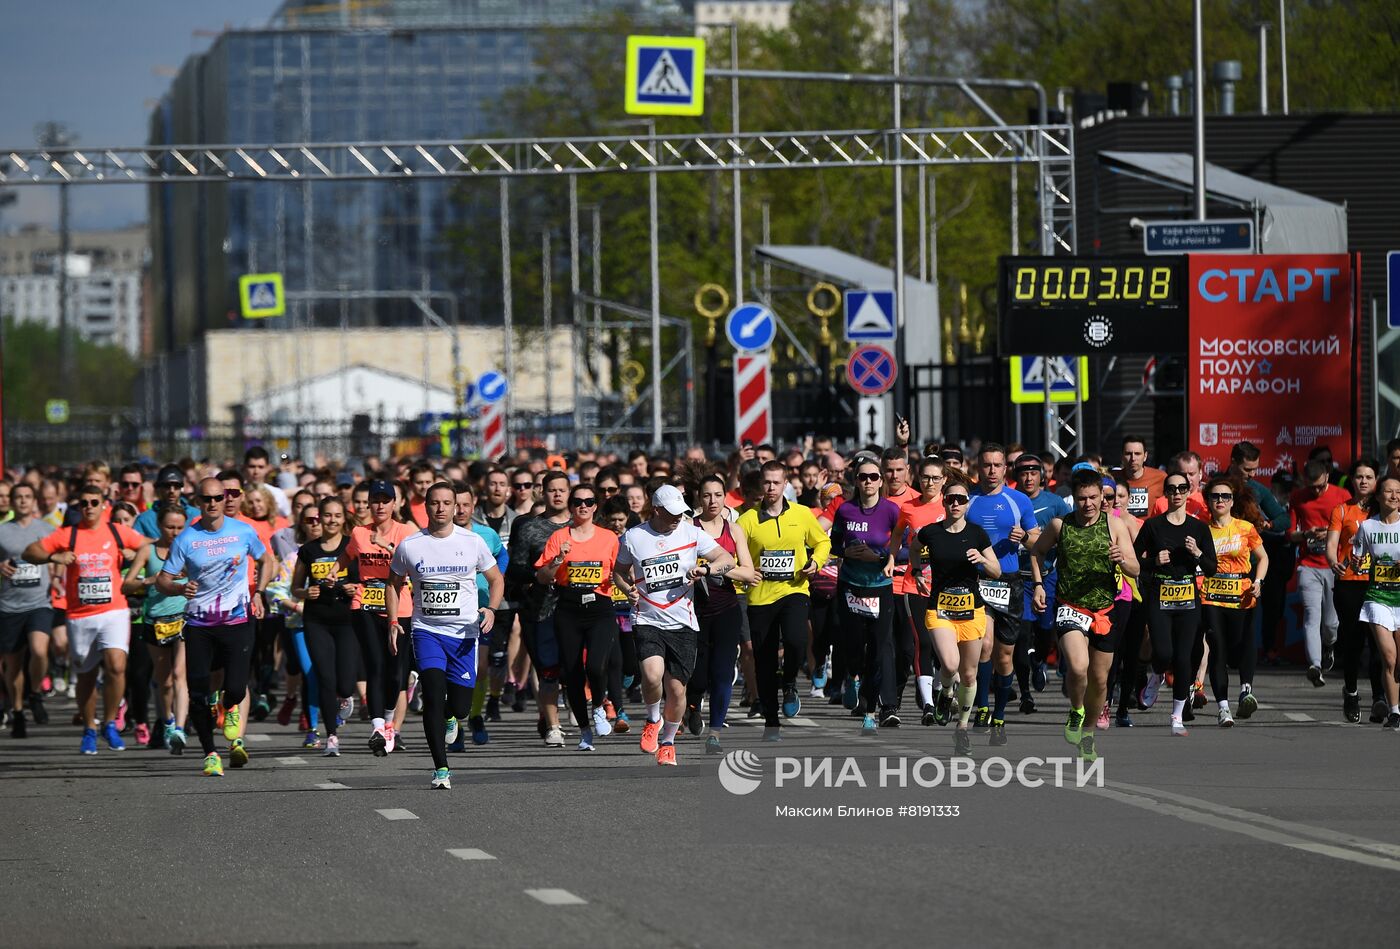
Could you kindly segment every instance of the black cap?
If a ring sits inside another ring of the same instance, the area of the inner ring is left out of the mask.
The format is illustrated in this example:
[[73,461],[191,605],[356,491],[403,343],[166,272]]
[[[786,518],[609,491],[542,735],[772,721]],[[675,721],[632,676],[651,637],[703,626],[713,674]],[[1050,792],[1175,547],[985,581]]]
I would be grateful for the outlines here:
[[336,487],[349,487],[354,485],[354,478],[352,473],[348,471],[341,471],[337,476],[335,482]]
[[167,464],[160,469],[154,482],[158,486],[169,484],[178,484],[183,486],[185,479],[182,469],[177,465],[171,464]]
[[396,492],[393,486],[389,481],[382,479],[377,479],[370,482],[368,486],[369,497],[385,496],[391,498],[396,498]]
[[1014,467],[1015,471],[1028,470],[1041,470],[1044,462],[1037,454],[1026,452],[1019,456],[1016,461]]

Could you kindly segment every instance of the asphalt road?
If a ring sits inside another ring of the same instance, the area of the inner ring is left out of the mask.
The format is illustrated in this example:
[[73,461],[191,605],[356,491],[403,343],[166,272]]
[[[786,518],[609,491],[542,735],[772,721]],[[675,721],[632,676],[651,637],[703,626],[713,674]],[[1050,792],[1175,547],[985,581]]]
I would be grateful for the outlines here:
[[[295,728],[253,725],[250,766],[218,780],[201,777],[201,757],[140,750],[80,757],[69,703],[52,702],[53,722],[20,742],[0,735],[0,845],[5,913],[2,944],[15,946],[188,945],[739,946],[981,944],[1177,946],[1208,941],[1232,946],[1381,944],[1393,937],[1393,886],[1400,881],[1400,827],[1393,801],[1400,770],[1400,735],[1341,723],[1339,687],[1313,690],[1298,673],[1260,678],[1261,713],[1228,731],[1203,714],[1187,739],[1169,737],[1163,705],[1101,738],[1104,786],[1069,787],[950,787],[951,730],[908,725],[865,739],[845,711],[812,701],[780,745],[762,744],[758,727],[739,718],[722,735],[727,750],[755,753],[760,787],[744,796],[726,792],[699,738],[681,739],[678,768],[660,768],[636,749],[637,732],[601,740],[595,754],[543,749],[535,736],[532,711],[494,725],[491,744],[454,757],[453,791],[429,791],[430,764],[416,720],[410,722],[411,751],[376,760],[365,750],[366,725],[347,726],[339,760],[302,751]],[[1010,717],[1005,749],[976,738],[975,760],[1069,757],[1060,731],[1065,705],[1053,678],[1036,715]],[[909,787],[879,787],[882,758],[888,775],[909,774]],[[820,767],[829,755],[841,783],[827,788]],[[1052,776],[1054,764],[1026,763],[1027,778]],[[816,774],[816,787],[801,787],[803,767]],[[867,816],[841,815],[839,807],[867,809]]]

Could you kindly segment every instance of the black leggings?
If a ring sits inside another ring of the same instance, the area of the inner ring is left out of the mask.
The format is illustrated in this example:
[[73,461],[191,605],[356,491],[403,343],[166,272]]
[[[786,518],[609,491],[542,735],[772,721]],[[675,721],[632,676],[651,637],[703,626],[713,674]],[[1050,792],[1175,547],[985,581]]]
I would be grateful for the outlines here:
[[[809,597],[805,594],[789,594],[770,604],[750,605],[748,609],[759,698],[767,726],[779,726],[779,688],[795,687],[797,675],[806,652]],[[778,655],[780,640],[783,646],[782,670],[780,679]]]
[[145,636],[141,634],[142,625],[133,622],[131,629],[130,643],[126,673],[127,718],[134,724],[142,725],[150,723],[148,717],[154,664],[145,640]]
[[1253,683],[1257,653],[1253,635],[1254,608],[1240,609],[1206,605],[1202,605],[1202,616],[1210,649],[1209,673],[1213,695],[1217,702],[1229,700],[1228,667],[1232,664],[1239,668],[1241,686]]
[[366,685],[366,700],[371,718],[391,717],[401,692],[406,688],[408,673],[411,668],[411,639],[407,620],[399,620],[403,630],[398,640],[398,656],[390,656],[387,643],[388,629],[386,616],[362,610],[352,611],[352,624],[363,660]]
[[[616,616],[610,599],[600,599],[597,608],[565,606],[562,602],[554,615],[554,628],[559,647],[560,667],[570,707],[580,728],[592,728],[589,693],[595,706],[602,706],[606,697],[608,662],[618,635]],[[586,681],[589,694],[585,694]]]
[[1338,645],[1343,672],[1346,693],[1356,693],[1363,647],[1370,646],[1369,676],[1371,683],[1373,700],[1384,697],[1382,682],[1382,664],[1368,623],[1359,620],[1368,581],[1338,580],[1334,586],[1334,604],[1339,622]]
[[445,725],[446,719],[446,709],[450,708],[451,716],[464,721],[469,717],[474,691],[473,687],[447,683],[445,669],[431,668],[420,671],[418,691],[422,698],[422,720],[426,739],[435,768],[447,768]]
[[253,662],[254,679],[257,692],[270,692],[276,669],[276,646],[285,629],[285,617],[273,614],[254,621],[255,640]]
[[926,627],[924,620],[927,604],[927,598],[913,592],[894,596],[896,608],[897,622],[894,632],[896,655],[896,699],[901,700],[909,676],[934,676],[937,668],[937,658],[933,648],[931,633]]
[[304,633],[306,645],[316,677],[319,695],[314,697],[321,709],[321,719],[329,735],[336,735],[340,699],[355,695],[357,666],[359,651],[352,626],[348,624],[326,624],[310,619],[304,619]]
[[185,626],[187,681],[190,703],[189,716],[200,739],[203,754],[214,753],[213,719],[209,706],[211,687],[211,669],[216,657],[221,661],[223,671],[222,706],[226,709],[234,708],[242,701],[247,692],[255,636],[252,621],[237,624],[208,627]]
[[[896,687],[902,684],[897,676],[894,635],[895,615],[892,587],[868,588],[843,586],[838,588],[837,606],[851,655],[860,657],[861,661],[851,665],[862,670],[860,695],[867,711],[872,712],[877,708],[890,709],[897,707],[899,695]],[[853,612],[845,601],[848,593],[855,597],[874,599],[878,602],[878,616],[873,617]]]
[[1152,597],[1147,603],[1146,612],[1153,653],[1152,661],[1154,671],[1160,675],[1171,669],[1173,673],[1173,699],[1180,700],[1189,699],[1194,678],[1193,655],[1201,638],[1201,610],[1196,605],[1187,610],[1162,610],[1154,601],[1157,595],[1155,585],[1143,593]]
[[1118,714],[1125,715],[1136,707],[1138,666],[1145,623],[1145,610],[1141,601],[1136,600],[1116,601],[1110,619],[1115,625],[1122,624],[1117,636],[1114,659],[1110,667],[1105,696],[1106,703],[1116,684],[1119,689]]
[[831,695],[847,675],[846,658],[841,644],[839,619],[836,612],[834,599],[812,595],[809,606],[809,619],[812,632],[812,650],[818,671],[829,657],[831,664],[828,677],[827,692]]
[[698,647],[695,667],[687,687],[687,705],[698,707],[707,690],[710,695],[710,725],[715,730],[723,727],[732,693],[735,667],[739,653],[742,624],[741,607],[737,602],[718,614],[699,617]]

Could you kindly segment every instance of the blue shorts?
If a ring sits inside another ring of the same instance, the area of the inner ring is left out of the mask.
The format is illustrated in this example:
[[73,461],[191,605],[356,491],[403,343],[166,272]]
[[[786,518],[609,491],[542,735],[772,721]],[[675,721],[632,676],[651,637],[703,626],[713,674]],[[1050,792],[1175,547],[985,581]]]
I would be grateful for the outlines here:
[[419,670],[440,669],[445,671],[449,683],[474,688],[477,675],[478,653],[478,640],[473,637],[459,639],[431,632],[415,630],[412,634],[413,649]]
[[1033,596],[1035,587],[1030,579],[1025,579],[1024,588],[1024,599],[1023,620],[1029,622],[1034,622],[1035,626],[1043,630],[1050,630],[1053,626],[1056,606],[1057,572],[1052,571],[1042,578],[1046,597],[1046,609],[1044,613],[1035,614],[1032,607]]

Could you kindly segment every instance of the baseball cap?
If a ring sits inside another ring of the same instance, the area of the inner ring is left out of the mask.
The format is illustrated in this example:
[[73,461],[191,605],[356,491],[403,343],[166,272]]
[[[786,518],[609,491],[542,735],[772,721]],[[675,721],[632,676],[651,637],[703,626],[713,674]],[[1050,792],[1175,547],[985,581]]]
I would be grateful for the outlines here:
[[341,471],[337,476],[335,482],[336,487],[350,487],[354,485],[354,478],[352,473],[348,471]]
[[546,461],[546,469],[567,470],[567,463],[565,457],[559,454],[552,454],[547,456]]
[[396,497],[396,493],[393,486],[389,481],[382,479],[377,479],[370,482],[368,486],[368,490],[370,498],[381,496],[386,496],[390,498]]
[[654,493],[652,497],[653,508],[663,510],[674,516],[681,516],[690,514],[691,510],[679,489],[672,485],[661,485]]
[[157,486],[169,484],[176,484],[183,485],[185,481],[184,473],[178,465],[171,464],[167,464],[160,469],[155,480]]

